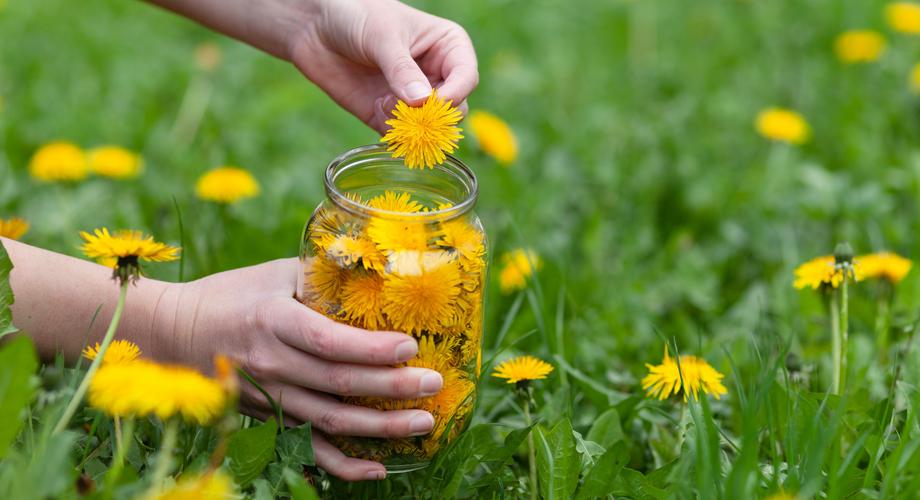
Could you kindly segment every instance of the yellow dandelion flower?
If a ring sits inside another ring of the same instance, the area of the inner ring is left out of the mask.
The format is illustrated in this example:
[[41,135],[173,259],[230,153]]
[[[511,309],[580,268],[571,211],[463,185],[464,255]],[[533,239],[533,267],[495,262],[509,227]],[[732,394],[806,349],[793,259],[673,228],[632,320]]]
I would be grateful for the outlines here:
[[384,279],[376,273],[367,273],[358,271],[350,273],[348,278],[342,286],[340,295],[341,307],[347,321],[356,326],[371,330],[383,329],[385,325],[385,320],[382,312]]
[[451,429],[447,442],[451,442],[463,428],[464,420],[473,404],[475,385],[461,370],[452,369],[443,374],[443,387],[437,394],[423,399],[418,408],[431,412],[435,419],[435,424],[432,430],[425,438],[422,444],[422,450],[426,456],[432,456],[440,447],[442,438],[449,425]]
[[190,478],[184,478],[179,481],[171,488],[153,495],[151,499],[160,500],[227,500],[235,498],[233,483],[231,479],[221,471],[217,470],[203,475]]
[[[364,226],[352,215],[336,207],[322,205],[309,223],[308,231],[312,243],[317,249],[317,253],[326,251],[327,244],[334,242],[336,237],[341,236],[360,237]],[[354,201],[361,203],[360,197],[348,195]]]
[[527,249],[515,249],[505,254],[502,258],[503,266],[499,273],[499,280],[500,288],[503,293],[508,293],[525,288],[528,279],[537,271],[542,267],[542,262],[538,255],[533,250]]
[[[794,271],[795,279],[793,285],[796,289],[802,289],[808,287],[815,289],[819,288],[823,285],[834,288],[838,287],[843,280],[844,276],[844,272],[836,266],[835,257],[830,255],[815,258],[798,266]],[[854,281],[858,281],[863,278],[863,274],[861,264],[858,259],[853,262]]]
[[222,59],[222,55],[220,47],[216,43],[210,42],[203,42],[196,47],[194,54],[195,65],[201,70],[209,73],[218,67]]
[[780,490],[780,491],[774,493],[766,497],[765,500],[795,500],[799,497],[797,495],[788,493],[784,491]]
[[835,42],[835,50],[839,59],[845,63],[861,63],[876,61],[884,51],[885,47],[885,40],[883,36],[875,31],[867,30],[853,30],[845,32],[838,36]]
[[4,237],[10,239],[17,240],[23,236],[29,229],[30,225],[26,220],[17,217],[13,217],[8,219],[0,219],[0,237]]
[[443,337],[439,339],[431,335],[422,335],[418,341],[418,351],[415,357],[407,362],[407,366],[425,368],[437,371],[443,375],[451,369],[453,357],[453,349],[457,346],[459,341],[456,337]]
[[794,111],[780,108],[769,108],[760,112],[757,117],[755,124],[757,130],[760,135],[770,140],[787,142],[795,144],[801,144],[807,141],[810,135],[810,129],[809,125],[802,115]]
[[506,122],[495,115],[485,111],[477,110],[470,113],[467,120],[472,131],[483,151],[494,158],[500,163],[507,166],[514,162],[517,157],[518,151],[517,141],[513,132]]
[[63,181],[77,181],[85,179],[88,174],[88,164],[86,155],[82,149],[70,142],[52,142],[41,147],[33,156],[29,164],[29,172],[32,177],[42,182]]
[[310,287],[309,293],[324,304],[314,304],[324,309],[331,307],[338,302],[342,287],[348,279],[348,272],[340,267],[337,263],[321,256],[311,258],[309,264],[304,266],[306,282]]
[[885,13],[888,24],[895,31],[913,35],[920,34],[920,4],[912,2],[892,2],[887,5],[885,9]]
[[[385,276],[384,289],[384,303],[383,310],[392,324],[399,330],[410,333],[417,333],[424,331],[434,332],[453,323],[459,313],[457,301],[462,291],[461,269],[458,263],[447,256],[439,259],[422,260],[419,272],[393,272]],[[405,266],[402,271],[409,270]]]
[[410,193],[398,193],[391,191],[385,191],[384,194],[375,197],[368,201],[367,205],[375,209],[393,212],[409,213],[413,213],[421,211],[423,207],[416,201],[411,199]]
[[386,262],[386,257],[381,253],[373,242],[365,238],[345,235],[333,236],[326,234],[320,247],[324,249],[328,258],[334,261],[344,268],[351,268],[360,264],[363,268],[380,272],[384,269]]
[[248,171],[241,168],[229,166],[223,166],[211,170],[202,175],[198,180],[196,186],[196,193],[198,197],[204,200],[227,204],[234,203],[242,199],[254,197],[260,193],[260,187],[257,181]]
[[221,384],[226,394],[235,399],[238,394],[239,389],[238,385],[237,368],[237,364],[230,358],[221,354],[217,354],[214,359],[215,372],[216,378]]
[[669,356],[667,345],[664,351],[664,359],[660,365],[645,364],[650,373],[642,380],[642,387],[648,395],[663,400],[673,394],[683,393],[684,402],[688,399],[688,395],[692,394],[697,399],[700,392],[713,395],[716,399],[720,399],[721,395],[726,394],[727,390],[721,382],[724,376],[716,370],[703,359],[690,355],[680,355],[679,367],[677,361]]
[[862,278],[876,278],[885,279],[892,283],[896,284],[903,280],[911,269],[912,265],[912,261],[897,254],[889,252],[880,252],[876,253],[860,256],[855,259],[860,270]]
[[154,415],[163,421],[175,415],[180,415],[187,420],[205,426],[223,413],[227,403],[227,396],[220,382],[189,368],[179,366],[161,365],[144,359],[123,363],[103,363],[91,381],[89,389],[89,404],[112,416],[126,417],[133,416],[140,417]]
[[395,220],[378,217],[372,217],[367,226],[367,235],[381,252],[388,254],[401,251],[423,251],[428,248],[431,234],[426,224],[419,221],[407,220]]
[[411,107],[401,100],[397,104],[393,112],[394,118],[386,121],[390,128],[381,140],[386,143],[394,158],[403,158],[406,165],[410,168],[432,168],[447,159],[445,153],[451,153],[456,150],[458,141],[462,138],[461,131],[457,124],[462,117],[461,112],[448,101],[439,98],[435,90],[421,107]]
[[111,233],[107,228],[95,229],[93,234],[81,231],[80,235],[85,242],[81,249],[86,256],[93,259],[111,262],[115,260],[118,267],[137,267],[138,260],[158,262],[164,262],[176,260],[180,251],[179,248],[155,241],[152,236],[145,236],[141,231],[127,230],[122,230]]
[[499,364],[495,369],[492,375],[497,378],[507,379],[507,384],[513,384],[532,380],[545,379],[555,368],[551,365],[533,356],[526,355],[509,359]]
[[449,249],[458,253],[464,270],[473,271],[480,269],[484,265],[485,245],[483,233],[477,228],[465,220],[459,219],[441,223],[438,236],[435,244],[441,247]]
[[[118,339],[111,342],[106,351],[103,360],[103,364],[112,363],[123,363],[133,361],[139,357],[141,353],[137,345],[127,340],[122,340]],[[100,343],[96,343],[95,346],[86,346],[82,352],[83,357],[91,361],[96,358],[101,347]]]
[[136,177],[143,171],[143,161],[140,155],[129,150],[118,146],[102,146],[90,150],[87,155],[89,168],[94,174],[119,179],[123,179]]

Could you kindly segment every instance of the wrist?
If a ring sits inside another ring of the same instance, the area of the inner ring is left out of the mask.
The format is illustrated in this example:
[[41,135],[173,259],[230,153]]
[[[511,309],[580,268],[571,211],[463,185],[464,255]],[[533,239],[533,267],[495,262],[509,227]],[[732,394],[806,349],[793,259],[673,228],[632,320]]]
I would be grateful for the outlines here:
[[157,282],[161,285],[157,291],[151,305],[150,325],[148,331],[145,354],[155,359],[171,362],[182,363],[191,363],[190,357],[187,347],[189,343],[185,341],[188,329],[186,317],[190,314],[190,305],[193,312],[199,302],[191,291],[192,283],[173,283]]

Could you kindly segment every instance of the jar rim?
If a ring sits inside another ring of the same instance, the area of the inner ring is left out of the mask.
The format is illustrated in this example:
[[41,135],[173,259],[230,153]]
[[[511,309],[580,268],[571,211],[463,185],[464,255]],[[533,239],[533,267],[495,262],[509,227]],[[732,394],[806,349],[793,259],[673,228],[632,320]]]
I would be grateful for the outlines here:
[[[385,153],[392,159],[384,143],[377,143],[357,147],[342,153],[331,161],[325,171],[324,182],[326,194],[335,204],[350,212],[360,215],[367,215],[389,219],[428,221],[451,219],[465,214],[471,210],[477,201],[479,192],[478,180],[472,170],[456,157],[447,153],[445,161],[434,167],[459,179],[466,189],[465,197],[461,201],[446,208],[434,209],[424,212],[401,212],[379,209],[353,199],[342,192],[336,184],[337,177],[349,167],[359,164],[348,162],[355,157],[367,153]],[[421,168],[418,173],[423,176],[428,169]]]

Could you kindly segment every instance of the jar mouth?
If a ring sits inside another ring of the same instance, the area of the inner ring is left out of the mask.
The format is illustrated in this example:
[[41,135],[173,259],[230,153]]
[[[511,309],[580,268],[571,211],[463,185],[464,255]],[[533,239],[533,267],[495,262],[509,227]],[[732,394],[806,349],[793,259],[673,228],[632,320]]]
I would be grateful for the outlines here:
[[[459,159],[448,154],[444,162],[431,169],[409,169],[400,158],[393,158],[384,144],[378,143],[355,148],[344,153],[332,160],[326,169],[324,181],[326,194],[333,203],[353,214],[391,219],[424,221],[450,219],[463,215],[472,209],[478,198],[478,181],[474,173]],[[369,206],[363,198],[357,199],[353,196],[369,188],[385,186],[387,191],[406,192],[413,194],[423,193],[433,198],[431,202],[450,203],[448,207],[440,208],[433,206],[422,212],[402,212],[385,210]]]

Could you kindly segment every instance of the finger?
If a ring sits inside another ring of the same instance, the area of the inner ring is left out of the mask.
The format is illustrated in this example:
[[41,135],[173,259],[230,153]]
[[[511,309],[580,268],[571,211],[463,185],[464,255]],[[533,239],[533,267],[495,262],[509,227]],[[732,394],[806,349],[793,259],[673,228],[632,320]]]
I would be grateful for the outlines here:
[[463,118],[467,116],[469,111],[469,107],[468,103],[465,99],[458,107],[459,110],[463,116]]
[[345,481],[380,480],[386,478],[386,469],[382,464],[371,461],[348,457],[332,445],[319,433],[313,431],[312,444],[317,466],[329,473]]
[[336,322],[309,308],[293,299],[274,301],[268,310],[262,311],[260,321],[283,342],[290,346],[315,355],[326,360],[375,365],[389,365],[404,362],[414,357],[418,351],[417,342],[410,336],[402,333],[378,331],[371,332]]
[[271,356],[272,360],[259,367],[255,376],[262,379],[275,380],[306,388],[343,396],[370,396],[394,399],[411,399],[431,396],[439,392],[443,384],[443,377],[438,371],[414,367],[380,367],[348,363],[330,362],[292,348],[282,347],[280,352],[276,352]]
[[452,100],[455,104],[465,100],[472,92],[479,83],[478,63],[471,40],[464,30],[458,27],[458,32],[449,38],[444,49],[446,54],[441,65],[441,73],[444,77],[444,83],[438,87],[438,96]]
[[432,88],[426,76],[409,52],[409,47],[396,37],[391,37],[379,44],[376,53],[376,63],[384,75],[391,89],[395,95],[410,105],[418,105],[431,94]]
[[264,388],[284,407],[284,412],[299,421],[309,421],[316,428],[331,435],[373,437],[382,438],[401,438],[428,434],[434,427],[434,418],[428,411],[413,409],[405,409],[384,411],[345,403],[330,396],[296,386],[271,384]]

